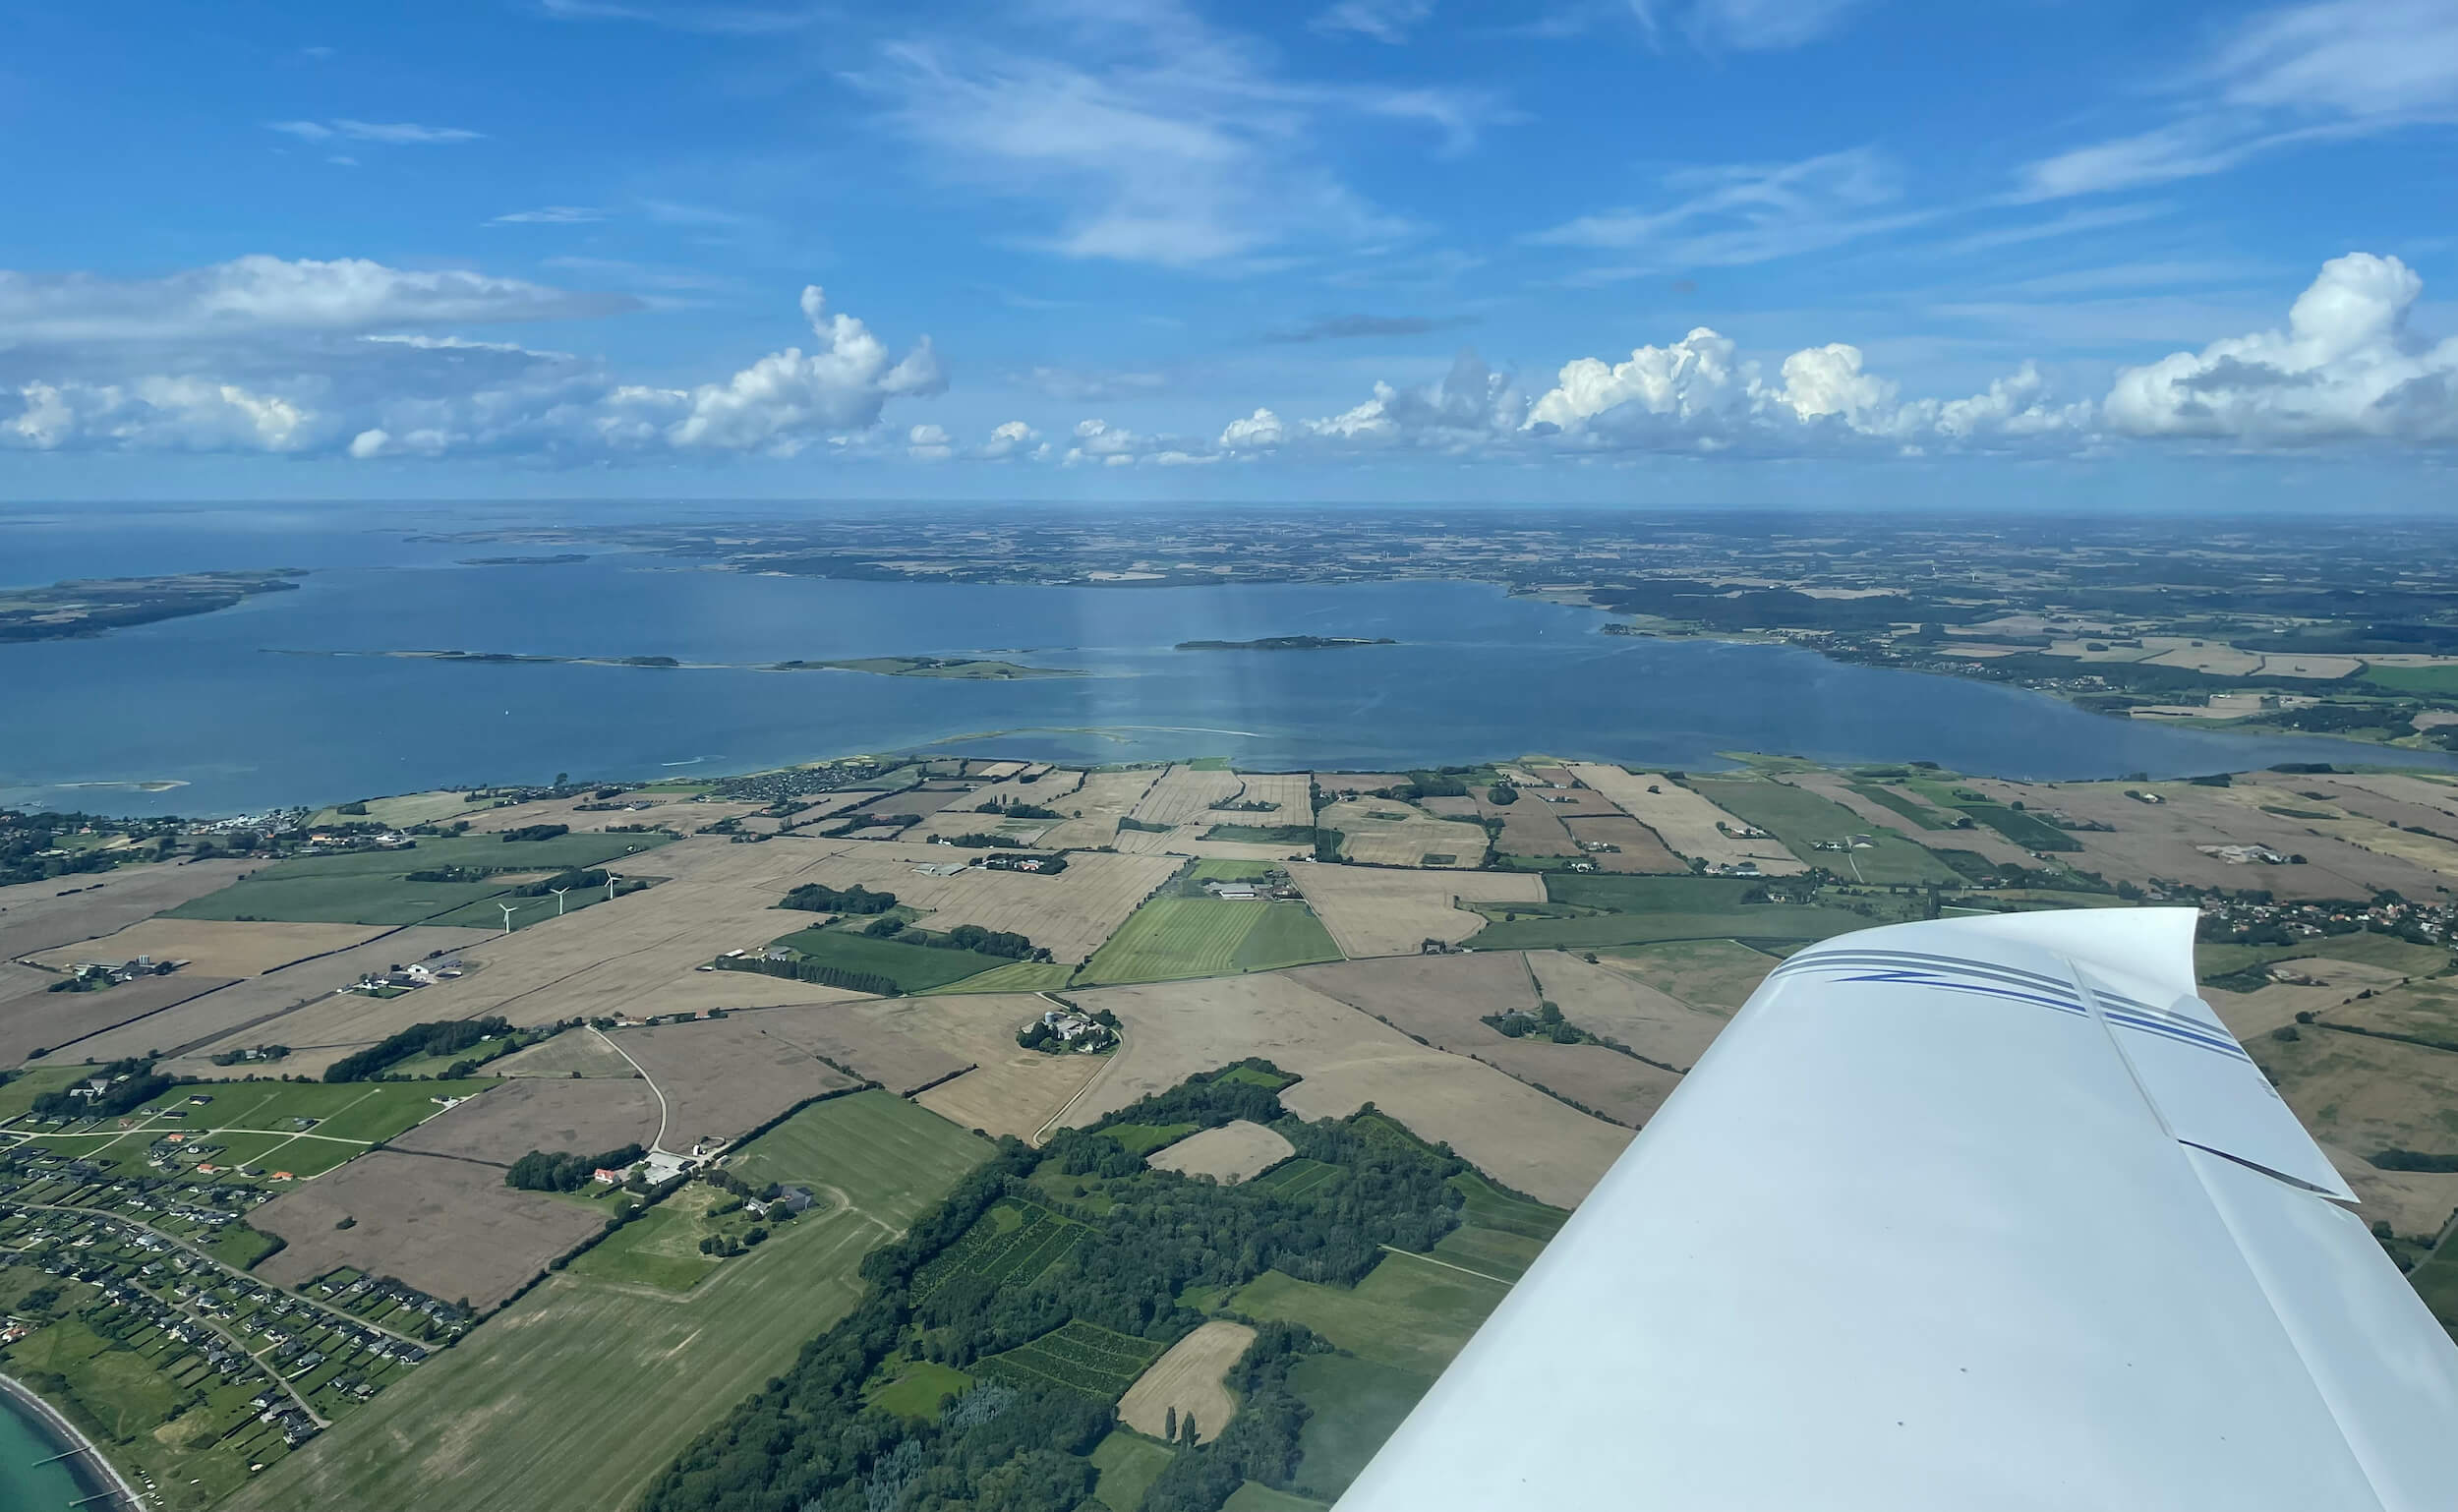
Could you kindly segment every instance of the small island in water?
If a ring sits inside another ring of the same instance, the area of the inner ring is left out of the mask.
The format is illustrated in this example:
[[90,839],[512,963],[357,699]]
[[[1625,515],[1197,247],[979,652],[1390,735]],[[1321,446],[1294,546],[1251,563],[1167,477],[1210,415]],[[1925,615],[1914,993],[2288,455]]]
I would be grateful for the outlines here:
[[768,663],[687,662],[662,655],[587,656],[443,650],[397,650],[371,652],[333,651],[279,651],[275,654],[307,656],[372,656],[476,665],[572,665],[658,669],[790,671],[842,670],[885,675],[981,680],[1019,680],[1084,676],[1083,670],[1031,667],[992,659],[909,656],[818,660],[792,660]]
[[1392,638],[1327,637],[1309,635],[1268,637],[1243,641],[1215,640],[1196,640],[1178,643],[1175,649],[1181,651],[1273,651],[1332,649],[1362,646],[1398,644]]
[[70,580],[43,587],[0,589],[0,641],[27,641],[97,635],[107,630],[226,609],[255,594],[296,589],[305,569],[272,569],[200,572],[150,577]]

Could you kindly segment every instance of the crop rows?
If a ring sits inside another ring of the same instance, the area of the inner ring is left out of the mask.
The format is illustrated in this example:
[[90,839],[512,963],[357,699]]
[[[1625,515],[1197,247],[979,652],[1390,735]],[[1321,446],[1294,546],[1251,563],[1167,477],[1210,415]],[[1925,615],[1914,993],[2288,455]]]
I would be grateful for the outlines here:
[[1332,1179],[1340,1167],[1298,1156],[1257,1179],[1255,1184],[1267,1187],[1286,1198],[1300,1197],[1317,1189]]
[[[954,1246],[918,1272],[912,1287],[914,1302],[924,1301],[959,1274],[969,1272],[985,1276],[995,1286],[1016,1278],[1028,1283],[1073,1247],[1083,1234],[1082,1226],[1038,1206],[1002,1202],[987,1213]],[[1021,1221],[1013,1228],[1000,1232],[992,1215],[1002,1210],[1016,1213]]]
[[1160,1353],[1160,1347],[1147,1341],[1124,1335],[1079,1319],[1017,1349],[981,1361],[980,1367],[989,1374],[1013,1374],[1033,1383],[1053,1384],[1112,1400],[1122,1395]]

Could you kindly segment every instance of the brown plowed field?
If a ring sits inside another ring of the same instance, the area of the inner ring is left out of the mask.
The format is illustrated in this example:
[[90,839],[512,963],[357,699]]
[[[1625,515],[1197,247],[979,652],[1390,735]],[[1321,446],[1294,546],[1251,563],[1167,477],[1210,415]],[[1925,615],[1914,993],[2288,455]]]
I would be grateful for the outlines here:
[[1295,969],[1286,974],[1444,1052],[1481,1060],[1531,1085],[1570,1099],[1616,1122],[1636,1127],[1652,1115],[1678,1082],[1676,1075],[1596,1044],[1561,1044],[1532,1035],[1512,1038],[1481,1020],[1514,1011],[1535,1012],[1540,993],[1520,953],[1498,952],[1467,955],[1399,957]]
[[[600,1230],[605,1219],[585,1206],[503,1186],[501,1169],[469,1161],[378,1149],[264,1204],[249,1215],[249,1225],[286,1240],[285,1247],[256,1267],[258,1274],[279,1286],[298,1286],[343,1266],[391,1277],[447,1302],[465,1298],[483,1309],[503,1301],[561,1253]],[[348,1229],[335,1228],[344,1217],[354,1220]]]
[[221,889],[254,868],[253,864],[226,859],[186,863],[155,863],[123,867],[107,873],[0,887],[0,959],[10,959],[109,934],[139,920]]
[[961,1072],[972,1059],[906,1028],[889,1010],[921,1000],[865,999],[841,1005],[766,1009],[729,1016],[791,1048],[847,1066],[856,1075],[903,1096]]
[[[649,1145],[660,1128],[657,1101],[647,1084],[639,1080],[575,1079],[550,1080],[524,1078],[504,1083],[462,1102],[389,1142],[396,1149],[509,1165],[532,1150],[591,1155],[633,1143]],[[560,1037],[597,1037],[584,1030],[573,1030]]]
[[817,1059],[817,1053],[762,1026],[763,1013],[749,1013],[726,1018],[612,1031],[608,1037],[636,1062],[664,1098],[667,1112],[662,1147],[682,1152],[705,1138],[734,1138],[810,1098],[859,1083]]

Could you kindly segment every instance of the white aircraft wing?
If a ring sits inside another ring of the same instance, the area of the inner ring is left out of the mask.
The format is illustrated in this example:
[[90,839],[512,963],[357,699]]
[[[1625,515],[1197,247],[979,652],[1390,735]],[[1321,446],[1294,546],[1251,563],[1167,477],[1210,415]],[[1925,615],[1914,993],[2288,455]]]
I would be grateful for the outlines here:
[[1862,931],[1802,951],[1775,970],[1342,1499],[1339,1512],[1637,1509],[2296,1509],[2458,1507],[2458,1352],[2355,1214],[2349,1189],[2195,989],[2192,909],[2105,909],[1906,924]]

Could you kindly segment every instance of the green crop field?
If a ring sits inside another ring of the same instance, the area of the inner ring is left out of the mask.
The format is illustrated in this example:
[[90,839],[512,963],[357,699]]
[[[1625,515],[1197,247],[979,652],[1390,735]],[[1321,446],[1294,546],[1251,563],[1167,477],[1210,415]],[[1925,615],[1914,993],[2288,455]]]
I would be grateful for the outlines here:
[[1300,1433],[1301,1461],[1293,1481],[1297,1488],[1329,1501],[1344,1491],[1432,1384],[1432,1376],[1359,1358],[1317,1355],[1302,1359],[1290,1369],[1289,1387],[1314,1413]]
[[1325,1503],[1290,1492],[1274,1489],[1253,1481],[1246,1481],[1222,1503],[1222,1512],[1328,1512]]
[[968,1274],[982,1277],[993,1287],[1011,1282],[1024,1287],[1073,1250],[1087,1232],[1084,1226],[1039,1206],[1003,1200],[989,1208],[956,1244],[934,1258],[915,1275],[911,1289],[916,1305],[956,1278]]
[[1846,784],[1852,791],[1897,813],[1924,830],[1945,830],[1953,828],[1954,820],[1952,816],[1893,789],[1879,782],[1855,780]]
[[1162,1344],[1111,1330],[1082,1319],[1075,1319],[1018,1348],[981,1359],[975,1367],[977,1373],[1047,1387],[1053,1385],[1115,1401],[1165,1349]]
[[2458,694],[2458,666],[2391,667],[2370,666],[2365,675],[2365,680],[2404,692],[2434,694]]
[[1957,805],[1960,811],[1996,830],[2008,840],[2031,849],[2043,851],[2080,851],[2084,846],[2065,831],[2024,811],[1999,804],[1964,802]]
[[1388,1252],[1354,1289],[1304,1282],[1272,1270],[1233,1294],[1226,1310],[1253,1317],[1285,1319],[1306,1324],[1341,1348],[1363,1358],[1430,1377],[1438,1373],[1505,1296],[1508,1287],[1412,1254]]
[[1101,1505],[1115,1512],[1136,1512],[1151,1484],[1174,1457],[1173,1450],[1125,1429],[1114,1430],[1089,1455],[1098,1473],[1094,1494]]
[[[500,927],[501,910],[471,908],[516,885],[497,878],[458,883],[410,882],[406,873],[453,866],[518,869],[521,874],[590,866],[663,843],[671,837],[656,835],[574,835],[538,842],[501,842],[491,837],[421,840],[414,848],[296,858],[262,866],[238,882],[167,911],[169,917],[406,925],[465,912],[480,924]],[[546,897],[544,916],[551,916],[555,900]]]
[[812,1105],[746,1147],[745,1181],[795,1181],[845,1193],[849,1205],[801,1218],[681,1296],[559,1272],[226,1502],[232,1512],[285,1512],[298,1507],[382,1507],[388,1512],[535,1512],[539,1509],[627,1507],[687,1443],[792,1361],[804,1342],[848,1313],[863,1289],[855,1270],[862,1255],[934,1204],[989,1150],[986,1143],[920,1108],[876,1089]]
[[1433,1251],[1434,1256],[1475,1271],[1515,1283],[1525,1273],[1545,1248],[1545,1241],[1514,1232],[1492,1229],[1471,1223],[1456,1229],[1439,1241]]
[[1678,940],[1746,939],[1816,941],[1868,926],[1877,920],[1840,909],[1808,905],[1759,904],[1707,913],[1631,913],[1570,918],[1539,918],[1488,925],[1469,940],[1476,949],[1589,949]]
[[1105,1126],[1100,1132],[1115,1139],[1132,1154],[1144,1155],[1173,1143],[1196,1132],[1198,1126],[1192,1123],[1161,1125],[1122,1123]]
[[811,928],[786,935],[774,942],[817,961],[846,970],[882,975],[907,993],[942,987],[989,971],[1018,966],[1014,960],[973,951],[914,945],[864,935],[857,930]]
[[698,1251],[699,1240],[709,1231],[701,1221],[715,1189],[696,1183],[666,1199],[572,1260],[569,1273],[617,1282],[631,1282],[673,1292],[686,1292],[724,1265],[739,1263],[739,1259],[721,1259]]
[[2373,964],[2409,975],[2435,973],[2451,964],[2452,953],[2446,948],[2416,944],[2382,933],[2362,931],[2344,935],[2318,937],[2281,946],[2239,946],[2202,943],[2196,946],[2196,960],[2203,980],[2255,965],[2312,958]]
[[1255,1180],[1255,1185],[1272,1188],[1293,1198],[1304,1195],[1330,1180],[1344,1168],[1301,1156],[1290,1159]]
[[944,1395],[961,1395],[974,1384],[973,1376],[948,1366],[923,1361],[905,1364],[887,1382],[866,1395],[870,1405],[921,1423],[935,1421]]
[[1146,901],[1092,957],[1080,977],[1085,983],[1144,982],[1258,970],[1342,959],[1336,947],[1314,913],[1300,902],[1176,897],[1164,895]]
[[1569,1216],[1568,1211],[1504,1192],[1474,1172],[1451,1177],[1448,1183],[1466,1197],[1464,1216],[1469,1223],[1479,1227],[1521,1236],[1541,1242],[1550,1241]]
[[1196,862],[1190,873],[1190,879],[1197,882],[1211,881],[1236,882],[1260,880],[1279,868],[1272,862],[1222,859],[1203,859]]
[[[1781,782],[1693,779],[1690,785],[1714,803],[1779,838],[1801,859],[1846,878],[1882,885],[1901,883],[1958,883],[1960,875],[1913,842],[1809,790]],[[1854,834],[1871,836],[1873,848],[1839,851],[1817,849],[1817,843],[1843,843]]]
[[1640,946],[1610,952],[1614,959],[1632,963],[1643,981],[1696,1007],[1726,1014],[1739,1008],[1778,961],[1773,957],[1728,940],[1704,940]]

